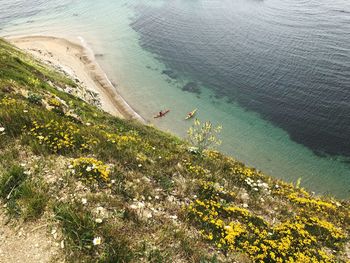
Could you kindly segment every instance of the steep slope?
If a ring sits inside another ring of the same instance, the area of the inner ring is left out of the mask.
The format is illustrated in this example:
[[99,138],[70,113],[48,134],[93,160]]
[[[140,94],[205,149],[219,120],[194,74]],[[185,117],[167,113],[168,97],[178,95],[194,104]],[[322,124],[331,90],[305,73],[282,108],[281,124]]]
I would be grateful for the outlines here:
[[190,145],[180,139],[134,121],[122,120],[105,113],[100,109],[66,92],[81,88],[79,84],[37,61],[1,39],[0,44],[0,196],[7,215],[13,224],[26,225],[45,221],[45,229],[59,246],[67,262],[345,262],[349,260],[350,205],[348,201],[342,201],[329,197],[316,196],[300,188],[269,177],[262,173],[216,151],[208,150],[201,154],[189,152]]

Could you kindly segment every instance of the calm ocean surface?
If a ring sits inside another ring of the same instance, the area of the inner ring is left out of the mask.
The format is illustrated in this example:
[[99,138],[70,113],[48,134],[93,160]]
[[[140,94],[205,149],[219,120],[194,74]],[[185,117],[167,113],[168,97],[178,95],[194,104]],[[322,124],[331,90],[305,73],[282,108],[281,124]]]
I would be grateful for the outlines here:
[[[31,1],[17,0],[8,1],[0,0],[0,36],[31,34],[54,35],[73,38],[83,37],[97,55],[97,59],[119,91],[135,110],[158,127],[183,136],[190,123],[183,121],[186,112],[198,107],[199,111],[198,118],[222,124],[224,128],[222,135],[223,143],[220,149],[271,175],[293,182],[301,177],[302,185],[316,192],[328,193],[342,197],[350,197],[350,2],[346,0],[220,0],[130,1],[122,0],[116,1],[36,0]],[[172,110],[166,119],[153,121],[152,115],[165,107]]]

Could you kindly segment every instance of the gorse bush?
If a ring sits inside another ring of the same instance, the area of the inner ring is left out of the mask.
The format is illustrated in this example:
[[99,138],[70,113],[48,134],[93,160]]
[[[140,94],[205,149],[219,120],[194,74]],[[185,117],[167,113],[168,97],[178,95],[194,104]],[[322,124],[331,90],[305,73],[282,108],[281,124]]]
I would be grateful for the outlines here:
[[135,148],[136,145],[141,142],[141,138],[140,137],[136,132],[132,131],[125,134],[117,134],[105,133],[105,135],[107,139],[107,141],[117,146],[117,148],[121,150],[126,148],[130,149],[131,148]]
[[235,206],[232,202],[235,196],[216,183],[210,182],[204,182],[199,193],[199,198],[194,201],[188,208],[190,216],[198,225],[204,238],[212,242],[220,249],[227,252],[229,250],[246,253],[256,262],[336,262],[334,255],[329,252],[339,248],[346,240],[346,234],[338,227],[329,222],[316,217],[309,217],[302,214],[284,222],[272,226],[261,217],[254,215],[247,209]]
[[41,124],[40,125],[37,121],[33,121],[31,126],[24,128],[29,130],[28,134],[34,138],[39,144],[47,147],[51,152],[56,153],[65,153],[71,150],[81,148],[82,143],[83,139],[80,133],[80,129],[76,126],[72,124],[65,122],[60,122],[52,120],[47,123]]
[[48,104],[53,107],[61,107],[62,105],[60,101],[56,98],[52,97],[54,98],[50,98],[48,101]]
[[70,167],[71,169],[71,173],[73,174],[82,180],[88,182],[92,183],[94,182],[105,183],[109,181],[110,169],[110,167],[102,162],[93,158],[89,158],[81,157],[82,158],[75,159],[72,163]]

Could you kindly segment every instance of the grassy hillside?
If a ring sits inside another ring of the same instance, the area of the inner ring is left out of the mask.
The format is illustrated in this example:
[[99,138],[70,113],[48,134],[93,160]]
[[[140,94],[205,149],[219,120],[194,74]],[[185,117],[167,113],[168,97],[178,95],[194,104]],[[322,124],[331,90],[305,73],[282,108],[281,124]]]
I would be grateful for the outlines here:
[[214,151],[206,151],[202,154],[192,154],[186,142],[153,128],[135,122],[118,119],[63,91],[68,88],[77,88],[78,84],[45,66],[0,39],[0,198],[11,221],[17,224],[25,224],[38,220],[47,222],[49,231],[53,225],[59,227],[57,240],[65,245],[63,251],[68,262],[303,262],[349,262],[350,203],[327,197],[315,196],[300,188],[272,178],[231,158]]

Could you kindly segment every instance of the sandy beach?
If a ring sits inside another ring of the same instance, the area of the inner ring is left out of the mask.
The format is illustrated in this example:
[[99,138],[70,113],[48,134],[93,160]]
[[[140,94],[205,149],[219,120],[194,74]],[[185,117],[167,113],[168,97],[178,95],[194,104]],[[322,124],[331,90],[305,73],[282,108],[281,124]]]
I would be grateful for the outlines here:
[[128,119],[135,119],[144,122],[143,118],[134,111],[121,96],[117,91],[104,72],[95,60],[93,52],[83,45],[83,41],[75,42],[62,38],[47,36],[23,36],[19,37],[8,37],[7,40],[19,48],[30,53],[36,58],[48,64],[51,64],[63,69],[70,76],[77,79],[88,89],[98,93],[101,104],[101,108],[107,112],[115,116]]

